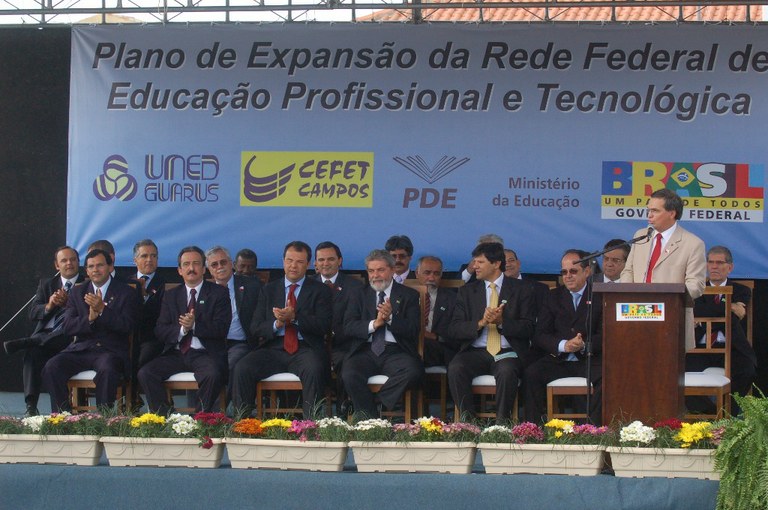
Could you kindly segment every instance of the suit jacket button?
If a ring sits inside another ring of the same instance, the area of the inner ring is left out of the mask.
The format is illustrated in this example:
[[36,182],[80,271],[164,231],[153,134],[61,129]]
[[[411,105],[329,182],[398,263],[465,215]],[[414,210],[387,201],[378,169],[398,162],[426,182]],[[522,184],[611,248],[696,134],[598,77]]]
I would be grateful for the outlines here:
[[101,343],[99,342],[97,342],[96,345],[97,347],[101,347]]

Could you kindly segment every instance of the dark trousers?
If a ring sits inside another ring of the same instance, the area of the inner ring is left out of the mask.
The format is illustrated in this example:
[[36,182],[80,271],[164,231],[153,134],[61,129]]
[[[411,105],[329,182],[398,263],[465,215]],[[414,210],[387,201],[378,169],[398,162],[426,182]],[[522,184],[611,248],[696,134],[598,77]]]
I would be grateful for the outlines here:
[[67,384],[68,380],[74,375],[84,370],[96,370],[94,381],[96,386],[96,405],[104,407],[109,407],[113,405],[116,399],[117,390],[125,375],[125,358],[119,355],[99,348],[81,351],[64,351],[52,357],[45,365],[42,372],[42,379],[43,385],[50,394],[52,412],[61,411],[71,411],[71,405]]
[[416,386],[421,381],[424,371],[423,364],[420,359],[404,351],[396,343],[387,343],[384,351],[379,357],[371,351],[370,344],[364,345],[346,359],[343,364],[341,374],[345,388],[352,400],[355,412],[370,417],[375,417],[379,416],[374,395],[368,387],[367,380],[374,375],[385,375],[389,378],[378,393],[378,397],[382,404],[389,410],[393,410],[408,388]]
[[42,383],[42,372],[43,368],[48,361],[67,346],[72,338],[62,335],[51,336],[49,332],[45,332],[31,338],[39,339],[40,345],[31,346],[25,350],[23,358],[22,372],[25,400],[26,405],[32,407],[37,407]]
[[315,349],[300,340],[298,350],[292,355],[283,349],[283,337],[279,337],[262,347],[254,350],[243,357],[235,366],[232,394],[236,413],[247,414],[254,408],[257,382],[278,373],[287,372],[297,375],[302,383],[302,408],[305,419],[309,419],[314,415],[315,407],[323,400],[325,387],[330,377],[330,361],[326,352],[321,349]]
[[451,394],[462,415],[475,416],[476,412],[472,390],[472,380],[476,377],[490,374],[494,376],[496,383],[497,422],[506,422],[512,419],[514,403],[522,373],[522,360],[518,358],[506,358],[497,362],[484,348],[470,348],[456,354],[448,367],[448,382]]
[[143,366],[138,373],[138,379],[145,393],[150,411],[163,415],[167,414],[171,408],[163,382],[172,375],[181,372],[193,372],[198,386],[197,398],[198,402],[197,409],[207,412],[215,411],[215,402],[225,384],[227,375],[226,356],[224,352],[213,352],[202,349],[190,349],[186,354],[182,354],[179,350],[171,349]]
[[[526,368],[524,377],[525,405],[525,420],[535,423],[539,423],[546,418],[546,406],[547,384],[557,379],[567,377],[586,377],[586,359],[575,361],[566,361],[564,357],[555,357],[548,354]],[[593,424],[600,424],[602,420],[601,392],[602,366],[599,358],[593,358],[591,372],[591,377],[593,388],[589,412],[590,420]]]

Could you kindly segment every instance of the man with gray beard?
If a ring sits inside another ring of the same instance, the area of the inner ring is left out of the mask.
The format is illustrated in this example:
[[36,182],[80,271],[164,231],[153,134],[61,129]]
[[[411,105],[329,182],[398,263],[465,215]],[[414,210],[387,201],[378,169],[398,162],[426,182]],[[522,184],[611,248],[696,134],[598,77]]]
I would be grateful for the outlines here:
[[352,400],[355,412],[360,416],[373,418],[379,416],[373,393],[369,389],[367,383],[369,377],[379,374],[387,375],[388,379],[378,393],[379,400],[387,410],[393,410],[406,390],[418,384],[424,372],[423,365],[418,353],[418,340],[421,318],[418,292],[394,281],[395,261],[388,251],[378,249],[372,251],[365,260],[368,277],[370,285],[362,289],[351,301],[344,318],[344,331],[353,341],[343,365],[341,374],[344,385]]

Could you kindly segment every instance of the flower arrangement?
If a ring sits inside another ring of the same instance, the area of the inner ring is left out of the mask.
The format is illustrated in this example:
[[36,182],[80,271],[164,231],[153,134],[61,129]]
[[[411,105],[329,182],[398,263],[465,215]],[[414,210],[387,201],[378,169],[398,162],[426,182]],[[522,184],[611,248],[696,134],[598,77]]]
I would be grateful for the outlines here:
[[28,417],[22,419],[4,416],[0,417],[0,433],[9,434],[38,434],[43,436],[52,435],[81,435],[100,436],[106,431],[106,421],[102,415],[97,413],[85,413],[74,415],[68,412]]
[[523,422],[511,427],[495,425],[484,428],[480,436],[479,441],[483,443],[503,443],[526,444],[538,444],[544,442],[545,436],[543,429],[540,426],[530,422]]
[[606,426],[602,426],[598,427],[591,424],[577,424],[570,420],[553,419],[544,424],[546,442],[556,444],[602,445],[609,442],[611,436],[610,429]]
[[446,423],[435,417],[421,417],[407,424],[391,424],[388,420],[374,419],[360,421],[354,427],[352,432],[355,440],[365,442],[397,442],[401,443],[414,442],[476,442],[481,432],[479,427],[472,424],[459,422],[453,423]]
[[213,444],[212,438],[228,436],[232,420],[221,413],[206,413],[202,412],[192,416],[176,413],[166,417],[151,413],[146,413],[134,417],[122,415],[114,416],[105,422],[110,435],[117,436],[151,438],[195,437],[199,439],[201,448],[211,448]]
[[638,421],[633,422],[619,430],[619,445],[633,447],[676,448],[702,448],[709,449],[717,447],[724,430],[722,425],[714,426],[709,422],[703,421],[691,423],[687,423],[675,418],[655,423],[651,428]]
[[312,420],[291,420],[276,418],[263,421],[252,418],[243,419],[235,423],[232,429],[233,435],[237,437],[255,437],[267,439],[275,439],[309,441],[340,442],[348,441],[351,429],[349,424],[337,417],[325,418],[316,421]]

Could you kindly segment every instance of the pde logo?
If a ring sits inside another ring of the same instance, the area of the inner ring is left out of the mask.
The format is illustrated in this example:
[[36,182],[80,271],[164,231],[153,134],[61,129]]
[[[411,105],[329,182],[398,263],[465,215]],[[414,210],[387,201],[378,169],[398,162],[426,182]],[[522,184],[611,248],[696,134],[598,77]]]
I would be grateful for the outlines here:
[[[431,185],[443,178],[468,162],[469,158],[460,158],[444,156],[434,165],[430,166],[422,156],[409,156],[407,157],[394,157],[393,160],[427,183]],[[457,188],[445,188],[439,189],[432,187],[424,188],[404,188],[403,208],[409,208],[413,202],[418,202],[418,208],[435,208],[439,203],[440,208],[456,208],[455,203]]]
[[93,190],[95,197],[102,201],[108,201],[115,198],[121,201],[130,201],[136,195],[137,189],[137,182],[135,178],[128,174],[128,165],[126,160],[120,155],[111,155],[105,161],[103,167],[103,172],[95,180],[93,184]]

